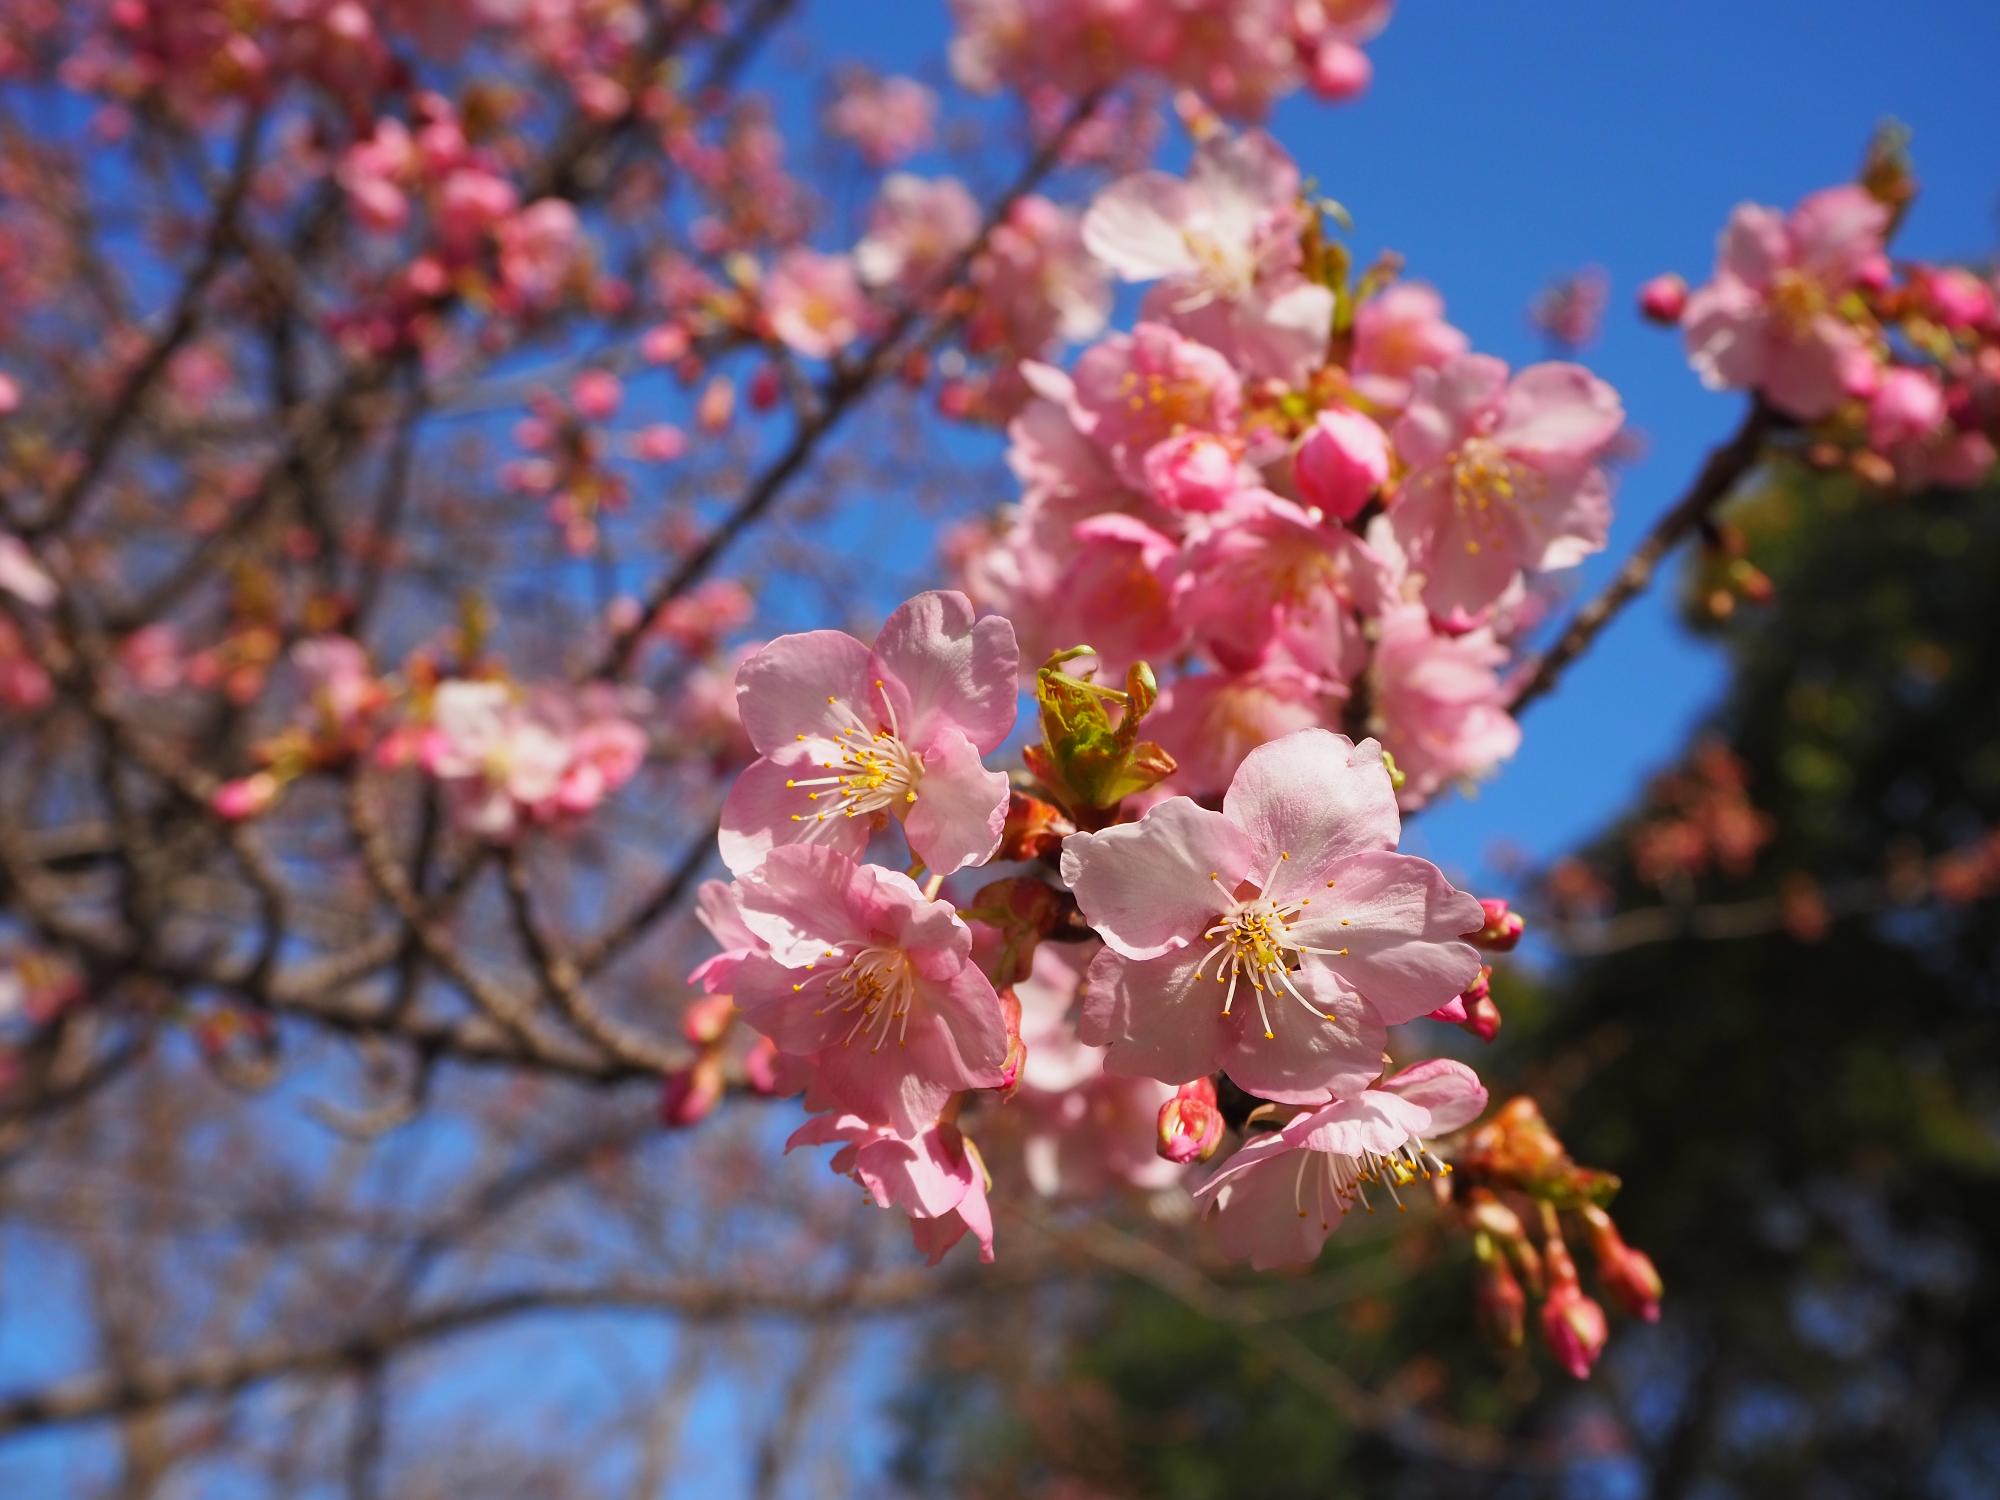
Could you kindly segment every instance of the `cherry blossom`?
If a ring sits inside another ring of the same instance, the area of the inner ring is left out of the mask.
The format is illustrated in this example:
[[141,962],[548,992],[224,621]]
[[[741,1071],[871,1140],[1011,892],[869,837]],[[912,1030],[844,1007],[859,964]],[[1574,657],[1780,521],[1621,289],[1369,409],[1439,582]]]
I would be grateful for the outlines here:
[[1477,952],[1460,938],[1483,924],[1477,901],[1453,889],[1434,865],[1394,851],[1401,823],[1379,745],[1306,728],[1260,747],[1244,757],[1217,813],[1179,796],[1154,805],[1138,822],[1066,839],[1061,873],[1106,946],[1088,975],[1083,1040],[1110,1046],[1107,1069],[1179,1083],[1220,1067],[1247,1090],[1282,1102],[1321,1103],[1358,1087],[1377,1073],[1384,1028],[1426,1014],[1462,991],[1479,969]]
[[1397,1190],[1450,1173],[1429,1143],[1474,1121],[1486,1106],[1487,1092],[1469,1068],[1443,1058],[1416,1065],[1324,1107],[1298,1116],[1277,1131],[1254,1136],[1197,1189],[1196,1198],[1214,1215],[1218,1240],[1226,1253],[1261,1270],[1312,1262],[1356,1202],[1372,1213],[1380,1201],[1404,1207]]
[[1008,1046],[998,997],[988,977],[971,961],[971,933],[950,904],[928,898],[906,875],[855,861],[833,848],[792,846],[772,850],[755,871],[738,880],[741,925],[767,945],[767,952],[742,955],[731,973],[732,992],[748,1023],[771,1038],[783,1052],[811,1058],[816,1085],[842,1109],[911,1137],[932,1125],[954,1091],[998,1087]]
[[946,874],[991,856],[1004,822],[1008,788],[1003,774],[985,769],[980,756],[997,748],[1013,725],[1019,662],[1013,627],[999,616],[979,619],[963,594],[935,591],[916,596],[893,612],[871,647],[840,631],[821,630],[780,637],[743,664],[736,681],[742,723],[760,756],[733,785],[723,812],[721,842],[724,859],[739,876],[752,870],[772,848],[805,840],[859,855],[875,830],[892,819],[900,821],[914,853],[935,873]]

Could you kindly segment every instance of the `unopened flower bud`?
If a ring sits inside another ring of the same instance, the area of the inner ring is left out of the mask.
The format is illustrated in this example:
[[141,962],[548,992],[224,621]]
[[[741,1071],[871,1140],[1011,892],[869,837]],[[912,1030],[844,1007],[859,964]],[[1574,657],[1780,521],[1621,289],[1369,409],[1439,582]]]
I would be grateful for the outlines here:
[[779,1065],[779,1054],[774,1041],[767,1037],[760,1037],[746,1054],[743,1063],[746,1082],[752,1091],[761,1096],[770,1097],[784,1092],[784,1084]]
[[1299,449],[1295,461],[1295,479],[1302,498],[1331,517],[1346,522],[1356,517],[1388,477],[1390,457],[1387,438],[1379,424],[1358,412],[1335,406],[1320,412]]
[[1154,444],[1142,459],[1145,476],[1155,498],[1168,509],[1183,513],[1206,513],[1222,509],[1242,486],[1238,478],[1238,457],[1228,443],[1210,433],[1188,431]]
[[1572,1377],[1579,1380],[1588,1378],[1608,1339],[1608,1325],[1602,1306],[1582,1291],[1573,1281],[1563,1281],[1552,1286],[1541,1312],[1541,1331],[1544,1344],[1558,1364]]
[[1365,91],[1372,79],[1372,64],[1365,53],[1352,43],[1335,38],[1325,38],[1313,50],[1309,74],[1309,86],[1316,95],[1330,102],[1343,102],[1357,97]]
[[280,789],[278,779],[267,772],[258,772],[249,776],[228,781],[217,787],[211,798],[211,808],[217,816],[232,822],[242,821],[261,815],[275,803]]
[[688,1066],[668,1076],[664,1082],[660,1103],[660,1120],[668,1128],[684,1128],[694,1125],[711,1114],[721,1101],[726,1087],[719,1057],[714,1051],[704,1051]]
[[1664,1284],[1649,1255],[1625,1243],[1608,1213],[1593,1205],[1584,1210],[1599,1282],[1614,1304],[1627,1314],[1649,1323],[1658,1321]]
[[1677,274],[1668,273],[1656,276],[1645,283],[1639,294],[1639,305],[1642,315],[1651,322],[1665,326],[1677,325],[1683,316],[1689,297],[1689,288],[1684,278]]
[[689,1042],[698,1047],[708,1047],[721,1039],[730,1026],[734,1010],[733,1000],[728,994],[712,994],[697,998],[688,1005],[682,1016],[682,1032]]
[[1157,1129],[1157,1147],[1160,1157],[1177,1164],[1208,1160],[1215,1154],[1223,1138],[1224,1124],[1214,1083],[1210,1078],[1202,1077],[1180,1086],[1175,1095],[1160,1107]]
[[1477,947],[1496,952],[1509,952],[1517,946],[1525,930],[1525,920],[1518,914],[1510,911],[1508,903],[1504,899],[1491,898],[1481,900],[1480,905],[1485,918],[1485,925],[1468,939]]

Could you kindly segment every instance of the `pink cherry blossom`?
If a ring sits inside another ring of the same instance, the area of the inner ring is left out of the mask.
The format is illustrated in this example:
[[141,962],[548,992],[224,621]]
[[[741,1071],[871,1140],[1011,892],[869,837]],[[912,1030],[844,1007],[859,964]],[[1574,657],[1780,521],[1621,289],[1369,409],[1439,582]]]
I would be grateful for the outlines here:
[[1096,343],[1079,358],[1074,373],[1078,427],[1110,454],[1122,475],[1134,486],[1146,483],[1145,459],[1154,446],[1195,430],[1226,438],[1235,432],[1242,401],[1241,381],[1225,356],[1160,323],[1142,322],[1129,334],[1114,334]]
[[1428,1142],[1472,1122],[1485,1107],[1487,1092],[1464,1064],[1441,1059],[1418,1064],[1344,1099],[1293,1119],[1279,1131],[1254,1136],[1197,1190],[1195,1198],[1215,1215],[1218,1239],[1225,1253],[1260,1270],[1312,1262],[1356,1201],[1372,1213],[1371,1187],[1401,1207],[1397,1188],[1449,1172]]
[[1343,629],[1354,607],[1371,611],[1379,605],[1385,580],[1382,561],[1362,539],[1350,532],[1321,526],[1310,513],[1269,491],[1256,490],[1238,496],[1227,520],[1189,543],[1180,561],[1175,588],[1175,616],[1226,668],[1243,671],[1261,661],[1288,625],[1315,619]]
[[1483,776],[1516,752],[1522,736],[1518,725],[1505,709],[1508,689],[1499,672],[1509,656],[1487,627],[1456,634],[1437,631],[1423,607],[1408,603],[1382,612],[1372,665],[1373,726],[1407,777],[1399,797],[1405,807],[1419,806],[1450,782]]
[[1333,318],[1333,293],[1302,275],[1300,237],[1304,218],[1297,169],[1281,148],[1263,132],[1217,136],[1199,147],[1187,179],[1156,171],[1138,173],[1101,192],[1082,222],[1085,244],[1122,279],[1162,283],[1147,300],[1146,315],[1218,350],[1247,373],[1295,382],[1323,358]]
[[1148,1078],[1108,1075],[1104,1070],[1104,1049],[1081,1042],[1076,1029],[1080,984],[1098,946],[1044,943],[1037,948],[1030,975],[1013,987],[1022,1009],[1020,1031],[1027,1054],[1010,1108],[1021,1122],[1021,1161],[1030,1186],[1044,1197],[1076,1196],[1125,1187],[1151,1191],[1172,1185],[1183,1175],[1176,1164],[1162,1160],[1154,1146],[1158,1109],[1173,1096],[1173,1087]]
[[1167,685],[1146,724],[1147,734],[1172,754],[1178,765],[1173,785],[1202,797],[1226,788],[1246,754],[1261,744],[1324,722],[1327,702],[1323,683],[1280,656],[1247,673],[1210,671],[1179,676]]
[[1172,512],[1188,514],[1210,513],[1223,509],[1237,492],[1248,486],[1235,446],[1209,433],[1189,431],[1156,444],[1146,453],[1142,462],[1146,489],[1159,504]]
[[1606,544],[1610,515],[1610,491],[1600,461],[1622,424],[1624,411],[1614,390],[1579,366],[1557,362],[1532,366],[1509,378],[1505,364],[1488,356],[1464,355],[1415,377],[1411,402],[1393,431],[1395,447],[1409,471],[1389,520],[1413,571],[1423,576],[1422,598],[1435,614],[1475,620],[1500,599],[1522,569],[1541,571],[1571,566]]
[[960,253],[976,240],[980,224],[980,210],[970,191],[956,178],[925,179],[906,173],[894,173],[884,179],[869,215],[867,235],[854,247],[853,263],[862,283],[872,288],[899,285],[905,297],[924,292]]
[[765,281],[764,305],[773,335],[793,351],[808,358],[825,359],[843,350],[860,335],[868,310],[852,258],[797,247],[781,256]]
[[949,903],[928,898],[910,878],[823,847],[789,846],[773,850],[756,871],[740,879],[738,897],[742,925],[768,945],[767,953],[744,955],[733,969],[732,993],[750,1025],[772,1038],[781,1051],[813,1059],[815,1086],[842,1109],[911,1137],[929,1127],[955,1091],[998,1087],[1009,1046],[998,995],[971,957],[972,934]]
[[548,801],[556,794],[570,755],[561,735],[526,711],[513,689],[499,682],[454,680],[439,686],[434,699],[431,728],[421,747],[423,767],[447,787],[456,819],[467,832],[499,840],[511,836],[530,809]]
[[975,349],[1031,357],[1044,354],[1056,343],[1081,343],[1103,330],[1113,301],[1107,272],[1083,244],[1077,214],[1033,193],[1015,202],[971,273],[977,296],[968,321],[968,340]]
[[1412,380],[1419,370],[1436,368],[1469,349],[1469,341],[1461,331],[1444,321],[1444,300],[1433,288],[1420,282],[1397,282],[1363,301],[1355,311],[1350,376],[1355,392],[1373,407],[1393,416],[1409,400]]
[[56,600],[59,592],[56,582],[35,558],[28,545],[17,537],[0,532],[0,589],[26,604],[39,609],[49,608]]
[[915,79],[899,76],[882,77],[859,71],[845,80],[838,96],[826,113],[828,131],[854,144],[866,162],[878,168],[899,162],[932,144],[937,103],[936,93]]
[[736,678],[741,719],[760,757],[736,780],[723,809],[721,847],[725,863],[741,876],[777,846],[805,841],[860,855],[876,828],[900,819],[913,852],[937,875],[986,861],[998,843],[1008,798],[1006,777],[983,766],[981,756],[999,747],[1015,721],[1019,658],[1013,627],[999,616],[979,619],[963,593],[932,591],[909,600],[891,615],[871,647],[840,631],[821,630],[780,637],[746,662]]
[[1738,206],[1721,236],[1714,279],[1691,295],[1683,317],[1688,355],[1702,381],[1713,388],[1754,389],[1787,414],[1810,422],[1830,414],[1873,366],[1870,335],[1839,306],[1843,295],[1863,281],[1882,254],[1889,210],[1860,187],[1842,186],[1811,194],[1788,216],[1755,203]]
[[898,1207],[910,1217],[917,1245],[933,1265],[968,1232],[974,1235],[983,1262],[992,1263],[994,1235],[983,1166],[976,1149],[953,1125],[937,1124],[909,1138],[852,1114],[826,1114],[811,1118],[786,1140],[786,1153],[802,1145],[839,1144],[830,1164],[835,1172],[854,1178],[881,1208]]
[[1135,822],[1065,840],[1061,874],[1107,947],[1088,974],[1083,1039],[1110,1047],[1107,1069],[1179,1083],[1221,1067],[1244,1089],[1281,1102],[1319,1104],[1364,1085],[1378,1070],[1384,1027],[1427,1014],[1462,991],[1479,969],[1478,953],[1460,937],[1482,925],[1481,909],[1428,862],[1394,852],[1401,825],[1380,747],[1313,728],[1264,744],[1245,757],[1216,813],[1184,797],[1168,798]]
[[689,984],[700,986],[707,995],[728,994],[735,969],[749,956],[768,953],[768,945],[745,924],[740,905],[740,891],[732,883],[708,879],[697,889],[696,917],[721,951],[700,962],[687,976]]
[[556,302],[583,252],[583,229],[575,208],[564,199],[546,198],[530,204],[498,226],[499,264],[503,285],[512,298],[529,309],[541,309]]

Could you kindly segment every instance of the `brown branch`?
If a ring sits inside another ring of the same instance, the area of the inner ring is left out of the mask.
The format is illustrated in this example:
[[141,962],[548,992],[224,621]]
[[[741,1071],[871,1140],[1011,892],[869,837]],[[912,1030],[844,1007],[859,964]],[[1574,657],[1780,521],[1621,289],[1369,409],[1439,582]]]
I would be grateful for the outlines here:
[[691,1324],[759,1318],[834,1320],[890,1315],[953,1297],[1009,1294],[1050,1273],[1049,1268],[1023,1263],[1010,1268],[983,1267],[958,1274],[924,1269],[889,1273],[821,1288],[790,1283],[729,1285],[697,1280],[528,1289],[470,1298],[321,1341],[285,1341],[217,1347],[181,1360],[141,1360],[124,1372],[95,1372],[0,1399],[0,1436],[130,1416],[198,1399],[228,1397],[277,1380],[325,1378],[376,1367],[406,1351],[530,1315],[614,1311],[670,1317]]
[[1688,491],[1659,518],[1605,590],[1580,608],[1554,644],[1528,668],[1507,705],[1515,716],[1554,688],[1563,671],[1587,650],[1622,609],[1647,588],[1660,562],[1682,541],[1702,526],[1758,461],[1776,420],[1763,403],[1753,403],[1733,436],[1711,452]]

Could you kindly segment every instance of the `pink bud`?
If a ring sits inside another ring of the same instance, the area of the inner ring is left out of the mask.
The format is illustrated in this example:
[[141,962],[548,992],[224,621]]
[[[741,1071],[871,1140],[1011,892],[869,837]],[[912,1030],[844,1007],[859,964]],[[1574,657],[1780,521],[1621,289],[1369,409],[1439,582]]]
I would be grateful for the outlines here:
[[1602,1307],[1570,1280],[1552,1286],[1541,1311],[1541,1332],[1545,1345],[1558,1364],[1572,1377],[1579,1380],[1588,1378],[1608,1339],[1608,1324]]
[[1359,47],[1345,41],[1329,38],[1318,44],[1311,61],[1310,85],[1314,93],[1331,102],[1343,102],[1357,97],[1366,90],[1372,79],[1372,63]]
[[1226,442],[1212,434],[1190,431],[1158,443],[1148,450],[1143,461],[1145,476],[1159,504],[1182,513],[1211,512],[1222,509],[1239,487],[1237,457]]
[[774,409],[782,398],[783,388],[780,373],[775,366],[763,365],[753,372],[747,390],[747,398],[753,410],[761,412]]
[[1336,407],[1321,411],[1297,453],[1294,472],[1300,494],[1307,503],[1344,522],[1358,515],[1388,476],[1390,458],[1387,437],[1377,424],[1357,411]]
[[1597,1265],[1598,1280],[1612,1301],[1624,1312],[1649,1323],[1658,1322],[1664,1283],[1649,1256],[1624,1242],[1608,1212],[1591,1205],[1583,1211]]
[[0,416],[8,415],[17,410],[20,404],[20,387],[14,378],[4,373],[0,373]]
[[572,384],[570,396],[572,406],[579,415],[590,421],[605,421],[614,415],[622,401],[622,386],[616,375],[604,370],[588,370],[578,375]]
[[650,462],[670,462],[684,455],[688,445],[685,433],[673,424],[661,423],[644,428],[637,436],[637,454],[643,460]]
[[1639,305],[1643,317],[1655,323],[1666,326],[1677,325],[1683,316],[1689,296],[1688,284],[1679,274],[1665,273],[1648,280],[1640,290]]
[[773,1096],[785,1091],[779,1063],[779,1055],[775,1043],[769,1038],[761,1036],[744,1057],[745,1078],[752,1091],[762,1096]]
[[1918,273],[1916,279],[1933,314],[1941,324],[1955,330],[1972,329],[1984,324],[1995,312],[1994,291],[1970,272],[1958,267],[1941,268],[1925,268]]
[[1524,919],[1510,910],[1505,899],[1492,898],[1481,900],[1480,905],[1486,922],[1480,930],[1470,935],[1468,940],[1477,947],[1496,952],[1509,952],[1517,946],[1526,929]]
[[1475,1312],[1480,1331],[1493,1347],[1502,1351],[1518,1349],[1524,1341],[1525,1331],[1526,1296],[1506,1257],[1486,1241],[1476,1270],[1475,1293]]
[[1220,1146],[1224,1130],[1224,1122],[1218,1106],[1215,1086],[1211,1078],[1201,1077],[1180,1086],[1175,1095],[1160,1107],[1157,1124],[1157,1150],[1161,1157],[1177,1164],[1209,1160]]
[[678,325],[663,323],[648,330],[643,336],[640,347],[641,356],[651,364],[672,364],[688,354],[691,342],[686,329]]
[[734,1007],[732,998],[727,994],[704,995],[691,1002],[682,1014],[682,1033],[695,1046],[709,1046],[720,1040],[728,1030],[733,1017]]
[[273,805],[281,788],[277,779],[268,772],[258,772],[249,776],[224,782],[212,793],[211,806],[216,815],[230,822],[242,821],[260,815]]
[[720,1062],[713,1052],[704,1052],[689,1066],[667,1076],[664,1082],[660,1103],[660,1119],[668,1128],[683,1128],[694,1125],[711,1114],[721,1101],[725,1088]]
[[1879,452],[1907,442],[1921,441],[1939,428],[1945,420],[1946,406],[1943,390],[1934,373],[1896,365],[1883,373],[1870,400],[1867,421],[1869,446]]

